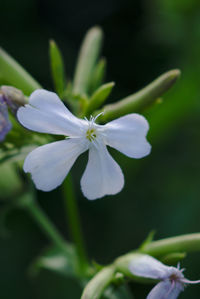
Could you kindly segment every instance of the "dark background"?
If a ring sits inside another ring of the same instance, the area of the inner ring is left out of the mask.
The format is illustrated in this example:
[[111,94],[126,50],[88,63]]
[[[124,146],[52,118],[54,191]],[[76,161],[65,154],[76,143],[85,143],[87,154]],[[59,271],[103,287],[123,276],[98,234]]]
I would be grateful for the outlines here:
[[[153,108],[146,113],[151,126],[149,140],[152,145],[152,152],[149,157],[137,161],[112,151],[115,158],[122,167],[126,180],[126,186],[120,194],[91,202],[81,195],[79,184],[81,175],[85,166],[86,158],[78,160],[72,172],[74,176],[78,202],[80,208],[83,228],[90,257],[100,263],[109,263],[116,257],[138,247],[152,229],[156,229],[156,239],[187,233],[198,232],[200,225],[199,213],[200,207],[199,197],[200,167],[200,54],[200,2],[196,0],[163,0],[145,1],[111,0],[63,1],[6,0],[1,2],[0,33],[1,46],[29,71],[46,89],[53,89],[50,73],[48,53],[48,40],[54,38],[63,53],[68,77],[72,77],[78,50],[85,32],[92,26],[100,25],[104,31],[105,37],[102,53],[107,59],[108,65],[106,81],[116,81],[116,86],[109,100],[114,101],[139,89],[167,70],[180,67],[183,75],[176,85],[164,97],[164,103]],[[71,299],[80,297],[80,292],[73,281],[67,281],[64,277],[45,271],[34,279],[26,273],[32,261],[48,243],[44,236],[26,212],[15,210],[8,215],[7,224],[10,235],[0,239],[0,294],[3,299],[20,298]],[[62,203],[59,195],[61,191],[57,190],[51,193],[38,193],[40,204],[63,233],[68,237]],[[200,253],[190,255],[182,264],[187,267],[186,276],[191,279],[200,279]],[[200,286],[191,286],[179,297],[184,298],[199,298]],[[134,284],[135,298],[145,298],[150,288]]]

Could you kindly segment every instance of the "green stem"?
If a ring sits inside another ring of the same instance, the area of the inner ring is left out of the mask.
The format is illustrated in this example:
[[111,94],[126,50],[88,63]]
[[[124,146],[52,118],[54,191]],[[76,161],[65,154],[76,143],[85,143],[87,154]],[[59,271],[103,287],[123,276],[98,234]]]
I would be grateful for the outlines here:
[[84,243],[83,236],[81,229],[80,217],[79,214],[75,196],[72,183],[73,183],[71,178],[70,175],[68,175],[63,185],[63,195],[64,202],[67,218],[68,223],[71,236],[76,246],[77,253],[79,261],[79,265],[80,269],[84,269],[88,265],[87,256]]
[[32,217],[37,223],[42,230],[50,241],[58,248],[62,251],[64,252],[68,252],[68,245],[54,225],[43,211],[36,202],[35,200],[31,200],[27,202],[26,203],[25,208],[28,210]]

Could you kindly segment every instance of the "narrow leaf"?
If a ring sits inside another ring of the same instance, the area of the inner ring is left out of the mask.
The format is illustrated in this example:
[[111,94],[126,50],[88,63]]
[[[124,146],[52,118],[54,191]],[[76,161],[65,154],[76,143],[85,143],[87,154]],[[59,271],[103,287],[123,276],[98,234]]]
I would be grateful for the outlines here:
[[64,64],[63,60],[62,55],[55,41],[51,40],[50,41],[49,47],[50,63],[52,76],[55,90],[60,97],[62,97],[65,89],[66,87],[66,82],[65,75]]
[[36,89],[41,88],[40,84],[32,78],[30,74],[17,62],[1,48],[0,49],[0,80],[2,84],[6,84],[11,85],[17,88],[22,90],[24,94],[29,95]]
[[104,111],[104,115],[101,116],[101,121],[106,121],[111,120],[129,113],[137,112],[141,112],[146,108],[151,105],[162,95],[169,89],[173,86],[177,79],[180,75],[180,70],[172,70],[165,73],[141,90],[136,93],[129,96],[113,104],[107,105],[102,108],[102,110],[96,112],[95,114],[98,114]]
[[89,83],[97,60],[98,59],[102,43],[103,35],[102,30],[98,27],[94,27],[88,31],[83,41],[80,51],[78,59],[74,77],[73,86],[73,93],[76,94],[82,94],[87,93],[89,87]]
[[89,93],[91,94],[96,91],[96,89],[100,87],[103,83],[104,77],[105,79],[106,69],[106,59],[102,57],[96,65],[94,69],[93,73],[91,77],[89,88]]
[[86,116],[88,116],[96,109],[101,106],[108,97],[110,94],[115,84],[114,82],[110,82],[110,83],[105,84],[100,87],[95,91],[90,100],[88,104],[87,110],[86,112]]

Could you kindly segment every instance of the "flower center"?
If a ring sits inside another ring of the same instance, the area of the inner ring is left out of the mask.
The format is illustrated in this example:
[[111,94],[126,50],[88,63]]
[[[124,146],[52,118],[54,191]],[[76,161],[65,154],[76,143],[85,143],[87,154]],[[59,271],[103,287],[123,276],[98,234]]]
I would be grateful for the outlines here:
[[97,137],[96,132],[97,131],[93,128],[89,128],[86,133],[86,138],[91,142]]

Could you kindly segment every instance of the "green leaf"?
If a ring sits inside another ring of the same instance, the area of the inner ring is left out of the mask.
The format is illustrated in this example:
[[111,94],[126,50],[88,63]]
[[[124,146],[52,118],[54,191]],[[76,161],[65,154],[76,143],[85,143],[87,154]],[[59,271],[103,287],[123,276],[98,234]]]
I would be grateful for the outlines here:
[[98,63],[97,63],[95,67],[92,75],[91,78],[89,86],[89,93],[92,94],[98,88],[103,84],[103,81],[105,77],[106,69],[106,60],[105,58],[101,58]]
[[24,94],[29,95],[36,89],[41,88],[40,84],[32,78],[30,74],[17,62],[1,48],[0,49],[0,80],[1,84],[6,85],[11,85],[17,88],[22,90]]
[[115,84],[114,82],[110,82],[110,83],[105,84],[99,87],[94,93],[88,103],[87,109],[86,112],[86,116],[90,116],[90,115],[93,111],[101,106],[108,97],[110,94]]
[[153,241],[155,234],[155,230],[154,230],[150,231],[150,232],[147,237],[143,242],[140,247],[141,250],[144,248]]
[[51,40],[50,41],[49,47],[50,61],[51,71],[55,90],[60,97],[62,98],[64,91],[66,87],[66,81],[64,64],[63,60],[62,55],[55,41]]
[[[24,160],[24,159],[27,155],[30,152],[37,147],[35,146],[37,145],[28,145],[20,148],[15,148],[13,145],[10,149],[8,148],[4,150],[0,150],[0,164],[5,164],[4,162],[13,162],[20,161]],[[0,166],[1,168],[1,165]]]
[[34,276],[38,275],[41,270],[44,269],[63,275],[67,277],[76,277],[76,272],[77,258],[74,246],[73,245],[69,246],[68,244],[68,254],[62,252],[57,248],[55,247],[51,247],[47,249],[32,263],[30,267],[29,272],[32,276]]
[[13,164],[9,163],[5,163],[0,165],[0,174],[1,172],[0,181],[0,190],[1,190],[0,194],[0,198],[3,199],[11,197],[17,194],[22,188],[22,182],[18,174],[17,173],[16,169]]
[[94,27],[87,32],[82,44],[77,62],[73,83],[73,93],[76,94],[87,94],[89,87],[89,83],[90,83],[94,68],[96,64],[97,59],[98,59],[102,43],[103,35],[102,30],[98,27]]
[[138,112],[142,111],[153,104],[162,95],[172,87],[180,75],[180,70],[172,70],[165,73],[141,90],[117,102],[105,106],[100,110],[95,112],[95,115],[100,114],[98,113],[105,112],[100,118],[102,122],[108,121],[120,117],[129,113]]

